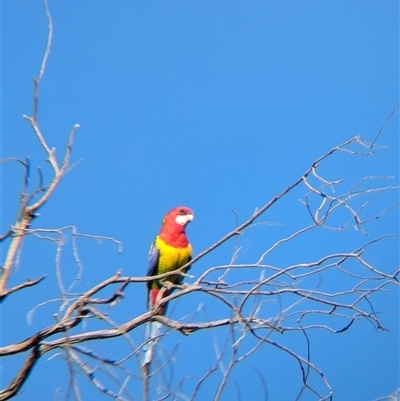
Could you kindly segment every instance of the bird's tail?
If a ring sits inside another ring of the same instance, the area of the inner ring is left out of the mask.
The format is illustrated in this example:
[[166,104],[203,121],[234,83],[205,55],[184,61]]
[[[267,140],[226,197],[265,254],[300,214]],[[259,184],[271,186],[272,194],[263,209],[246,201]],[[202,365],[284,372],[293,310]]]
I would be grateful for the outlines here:
[[[142,369],[145,375],[148,376],[151,362],[153,355],[155,346],[158,340],[162,324],[158,322],[151,322],[147,324],[145,336],[145,344],[143,347],[144,355],[142,365]],[[158,289],[153,289],[149,291],[148,298],[148,307],[150,311],[159,299],[157,298],[161,295]],[[166,304],[160,311],[160,315],[164,315],[166,310]]]
[[142,369],[146,376],[148,375],[151,361],[152,361],[154,349],[157,342],[161,327],[161,323],[155,322],[147,323],[145,339],[146,344],[143,347],[144,355],[142,365]]

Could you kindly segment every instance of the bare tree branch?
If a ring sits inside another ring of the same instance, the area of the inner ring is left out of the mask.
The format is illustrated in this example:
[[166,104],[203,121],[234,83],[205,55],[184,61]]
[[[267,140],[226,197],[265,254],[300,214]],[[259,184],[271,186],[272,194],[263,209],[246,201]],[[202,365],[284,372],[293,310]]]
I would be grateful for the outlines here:
[[38,278],[33,280],[28,279],[28,280],[3,292],[0,296],[0,302],[1,302],[9,295],[22,289],[33,286],[39,283],[46,278],[46,276],[42,276]]
[[18,392],[24,383],[28,378],[35,364],[38,360],[40,356],[39,347],[38,345],[35,345],[29,355],[18,374],[13,380],[5,389],[0,391],[0,400],[7,400],[15,396]]

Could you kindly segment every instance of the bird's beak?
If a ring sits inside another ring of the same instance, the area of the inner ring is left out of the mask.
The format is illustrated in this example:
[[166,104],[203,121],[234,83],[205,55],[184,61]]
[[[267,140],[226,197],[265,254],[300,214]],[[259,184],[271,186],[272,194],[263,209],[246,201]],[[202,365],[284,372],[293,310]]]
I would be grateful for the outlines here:
[[194,218],[193,214],[185,214],[183,215],[178,215],[175,220],[179,225],[184,226],[188,223],[192,221]]

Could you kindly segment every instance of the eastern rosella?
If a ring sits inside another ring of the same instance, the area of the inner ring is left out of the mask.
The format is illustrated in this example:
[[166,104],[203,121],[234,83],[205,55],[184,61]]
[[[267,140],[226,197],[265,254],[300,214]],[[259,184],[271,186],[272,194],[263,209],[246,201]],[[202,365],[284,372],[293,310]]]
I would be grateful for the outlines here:
[[[193,214],[192,210],[186,207],[176,207],[167,213],[162,222],[161,230],[150,247],[149,256],[149,264],[147,276],[152,276],[174,271],[182,267],[191,260],[192,249],[185,232],[186,225],[193,220]],[[173,284],[180,284],[184,278],[180,274],[170,276],[160,280],[149,281],[147,284],[148,290],[148,309],[151,310],[158,301],[160,296],[165,297],[169,295],[173,290],[165,288],[160,295],[160,291],[166,281]],[[148,368],[152,358],[153,349],[155,342],[150,340],[157,337],[160,325],[154,322],[149,324],[146,336],[148,343],[145,347],[145,354],[143,362],[143,370],[148,374]],[[166,308],[166,304],[160,311],[161,314],[165,314]]]

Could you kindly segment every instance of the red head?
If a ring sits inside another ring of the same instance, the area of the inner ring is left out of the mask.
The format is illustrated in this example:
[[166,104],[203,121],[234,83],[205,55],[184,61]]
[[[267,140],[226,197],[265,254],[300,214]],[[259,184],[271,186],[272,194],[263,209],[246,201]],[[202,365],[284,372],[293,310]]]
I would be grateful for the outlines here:
[[179,206],[169,211],[166,215],[163,220],[162,225],[176,225],[180,226],[184,228],[188,223],[192,221],[194,217],[193,212],[190,208],[182,206]]
[[173,209],[168,212],[165,216],[162,222],[162,225],[159,236],[168,244],[173,245],[179,248],[188,246],[188,241],[184,231],[187,224],[192,221],[194,217],[191,209],[186,207],[181,206]]

